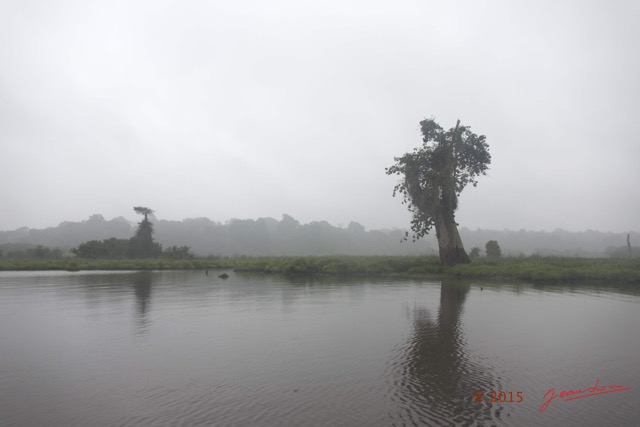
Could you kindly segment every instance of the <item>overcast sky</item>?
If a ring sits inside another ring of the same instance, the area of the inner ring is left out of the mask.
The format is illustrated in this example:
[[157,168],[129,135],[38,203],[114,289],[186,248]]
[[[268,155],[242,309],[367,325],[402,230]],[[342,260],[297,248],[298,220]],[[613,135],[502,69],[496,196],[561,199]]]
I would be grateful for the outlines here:
[[151,206],[160,220],[205,217],[222,222],[235,218],[281,217],[284,212],[301,221],[326,220],[337,226],[356,221],[369,228],[409,227],[410,214],[391,192],[398,178],[384,174],[395,158],[421,144],[418,122],[432,115],[447,130],[459,119],[476,133],[486,135],[492,157],[489,173],[463,192],[456,218],[462,227],[492,229],[640,231],[640,1],[315,1],[47,1],[4,0],[0,5],[0,230],[56,226],[60,221],[83,221],[93,214],[137,220],[132,206]]

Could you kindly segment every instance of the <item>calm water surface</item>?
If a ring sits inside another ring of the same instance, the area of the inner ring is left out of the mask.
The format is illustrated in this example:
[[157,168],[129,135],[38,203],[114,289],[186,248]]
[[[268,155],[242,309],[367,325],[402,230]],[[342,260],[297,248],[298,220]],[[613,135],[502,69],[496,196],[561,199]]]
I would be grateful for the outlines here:
[[[547,286],[391,279],[297,279],[235,274],[226,280],[198,271],[169,271],[161,272],[0,272],[0,426],[414,426],[447,425],[547,426],[640,426],[640,290],[638,286]],[[590,391],[552,400],[544,413],[539,411],[548,390],[585,390],[596,385],[600,390],[613,392],[586,397]],[[475,392],[484,392],[485,402],[474,401]]]

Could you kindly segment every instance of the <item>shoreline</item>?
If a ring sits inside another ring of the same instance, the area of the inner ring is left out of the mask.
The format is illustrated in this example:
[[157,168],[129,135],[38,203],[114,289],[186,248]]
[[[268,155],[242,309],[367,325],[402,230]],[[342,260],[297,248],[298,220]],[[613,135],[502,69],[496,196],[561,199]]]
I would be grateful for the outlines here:
[[305,256],[259,257],[236,256],[183,259],[87,259],[71,258],[49,259],[0,259],[0,271],[42,271],[123,270],[127,271],[148,270],[188,270],[231,269],[237,272],[249,272],[266,274],[336,276],[399,276],[420,277],[515,280],[535,282],[592,282],[610,281],[640,284],[640,259],[544,257],[534,256],[527,257],[479,258],[470,263],[447,267],[440,265],[438,258],[434,256]]

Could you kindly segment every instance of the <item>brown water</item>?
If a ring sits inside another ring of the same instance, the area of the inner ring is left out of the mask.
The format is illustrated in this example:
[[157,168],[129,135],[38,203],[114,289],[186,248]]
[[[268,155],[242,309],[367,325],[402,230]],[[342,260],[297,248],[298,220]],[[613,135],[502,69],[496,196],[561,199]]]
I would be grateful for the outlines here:
[[[122,273],[0,272],[0,426],[405,426],[456,425],[541,426],[640,426],[640,288],[636,286],[550,286],[388,279],[297,279],[235,274],[226,280],[198,271]],[[557,391],[581,389],[585,392],[555,398],[543,413],[539,410],[550,387]],[[485,402],[474,402],[475,392],[485,392]]]

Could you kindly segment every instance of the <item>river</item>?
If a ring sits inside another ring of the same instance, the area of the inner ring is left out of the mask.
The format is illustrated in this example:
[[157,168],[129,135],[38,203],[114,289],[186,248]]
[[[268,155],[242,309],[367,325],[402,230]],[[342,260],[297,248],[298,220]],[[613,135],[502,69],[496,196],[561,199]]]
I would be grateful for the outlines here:
[[222,271],[150,271],[138,272],[0,272],[0,426],[458,426],[637,426],[640,420],[640,287],[636,285],[548,285],[392,278],[293,278],[229,272],[228,280],[217,277]]

